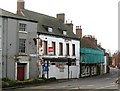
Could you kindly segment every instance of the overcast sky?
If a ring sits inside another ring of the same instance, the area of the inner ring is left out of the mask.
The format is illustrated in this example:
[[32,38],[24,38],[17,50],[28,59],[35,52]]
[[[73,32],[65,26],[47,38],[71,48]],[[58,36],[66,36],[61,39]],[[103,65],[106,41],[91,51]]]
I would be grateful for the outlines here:
[[[101,46],[107,50],[109,49],[112,52],[118,49],[118,1],[120,0],[24,0],[25,2],[25,8],[29,10],[35,11],[41,13],[55,17],[57,13],[65,13],[65,19],[68,20],[68,19],[73,21],[74,26],[74,30],[76,25],[77,26],[81,25],[83,30],[83,35],[92,35],[96,37],[98,41],[98,44],[101,43]],[[2,2],[0,2],[0,8],[11,12],[16,13],[17,1],[18,0],[2,0]]]

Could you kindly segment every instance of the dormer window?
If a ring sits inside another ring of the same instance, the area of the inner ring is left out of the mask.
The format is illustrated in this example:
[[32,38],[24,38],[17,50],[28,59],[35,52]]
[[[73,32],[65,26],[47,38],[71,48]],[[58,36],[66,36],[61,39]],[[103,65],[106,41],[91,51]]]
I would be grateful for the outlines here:
[[64,35],[67,35],[67,31],[65,29],[63,32]]
[[53,28],[52,27],[48,27],[48,32],[53,32]]

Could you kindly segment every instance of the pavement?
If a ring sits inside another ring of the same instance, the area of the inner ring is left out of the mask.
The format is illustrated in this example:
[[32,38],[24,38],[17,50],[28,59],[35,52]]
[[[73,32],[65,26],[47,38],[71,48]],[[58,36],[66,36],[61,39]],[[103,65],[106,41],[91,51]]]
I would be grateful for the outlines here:
[[2,91],[6,90],[10,90],[20,88],[22,88],[34,86],[41,86],[49,84],[55,84],[65,82],[67,82],[73,79],[68,79],[70,80],[66,79],[58,79],[58,80],[51,82],[49,82],[37,84],[26,85],[18,86],[10,87],[2,88]]

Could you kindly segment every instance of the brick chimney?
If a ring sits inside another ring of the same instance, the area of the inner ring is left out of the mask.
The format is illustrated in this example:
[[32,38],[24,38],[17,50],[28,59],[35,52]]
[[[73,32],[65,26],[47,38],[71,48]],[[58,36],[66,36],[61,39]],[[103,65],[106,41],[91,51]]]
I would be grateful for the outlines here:
[[76,36],[80,38],[82,38],[82,31],[81,26],[76,26]]
[[17,0],[17,13],[18,15],[22,15],[21,12],[24,8],[24,0]]
[[70,27],[71,29],[72,31],[73,29],[73,25],[72,21],[70,22],[69,23],[66,19],[66,25]]
[[65,14],[63,13],[58,13],[60,14],[56,14],[56,18],[60,20],[64,23],[65,21]]
[[95,44],[96,46],[97,44],[97,39],[95,39],[95,37],[91,35],[86,35],[82,38],[85,38],[89,40]]

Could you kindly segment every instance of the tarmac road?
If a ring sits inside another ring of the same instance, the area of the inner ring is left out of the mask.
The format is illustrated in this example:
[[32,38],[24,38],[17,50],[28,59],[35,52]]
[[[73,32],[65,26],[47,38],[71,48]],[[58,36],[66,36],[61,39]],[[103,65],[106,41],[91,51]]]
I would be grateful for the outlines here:
[[84,78],[76,79],[71,79],[67,81],[55,83],[46,84],[38,86],[32,86],[23,88],[13,89],[10,90],[10,89],[4,91],[120,91],[118,90],[120,86],[119,85],[115,83],[115,79],[118,78],[118,71],[120,70],[112,68],[111,67],[111,71],[110,73],[98,76]]

